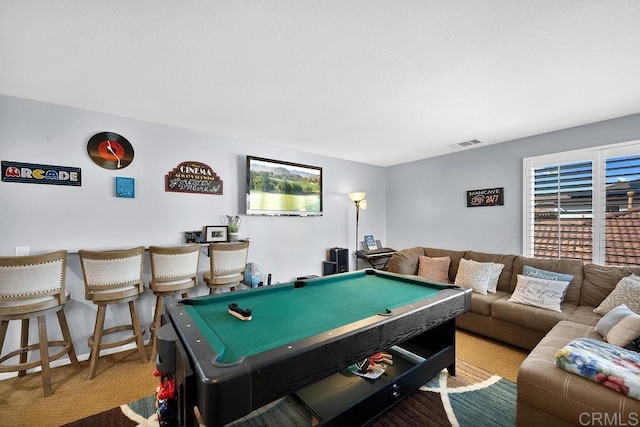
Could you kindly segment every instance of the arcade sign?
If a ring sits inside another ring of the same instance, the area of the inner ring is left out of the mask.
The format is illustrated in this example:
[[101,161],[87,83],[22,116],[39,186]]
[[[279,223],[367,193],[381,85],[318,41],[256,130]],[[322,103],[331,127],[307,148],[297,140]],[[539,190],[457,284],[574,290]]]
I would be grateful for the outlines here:
[[1,161],[1,170],[2,182],[10,182],[76,186],[81,186],[81,169],[76,167],[59,166],[25,163],[9,161]]

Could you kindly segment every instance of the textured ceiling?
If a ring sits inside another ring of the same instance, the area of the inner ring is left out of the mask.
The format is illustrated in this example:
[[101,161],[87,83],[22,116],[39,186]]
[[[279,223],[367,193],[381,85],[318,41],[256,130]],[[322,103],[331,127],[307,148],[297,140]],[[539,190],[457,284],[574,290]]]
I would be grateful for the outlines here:
[[0,94],[66,105],[212,133],[232,136],[366,163],[385,166],[453,152],[450,145],[473,139],[481,140],[484,145],[640,112],[640,1],[594,0],[415,0],[287,0],[223,1],[129,0],[0,0]]

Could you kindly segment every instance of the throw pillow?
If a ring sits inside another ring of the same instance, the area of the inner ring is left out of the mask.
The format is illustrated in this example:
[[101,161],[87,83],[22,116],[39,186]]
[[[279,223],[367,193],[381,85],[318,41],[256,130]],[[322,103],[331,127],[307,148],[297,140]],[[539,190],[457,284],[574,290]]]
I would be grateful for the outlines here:
[[604,315],[603,316],[616,307],[624,304],[631,310],[637,314],[640,314],[640,277],[632,274],[621,279],[613,290],[598,307],[593,310],[596,314]]
[[555,311],[561,312],[560,305],[562,301],[564,293],[569,285],[568,281],[557,281],[534,278],[518,275],[516,288],[509,301]]
[[419,263],[418,276],[419,276],[428,280],[444,283],[450,283],[448,277],[448,273],[451,260],[449,256],[443,257],[437,257],[419,256]]
[[633,340],[640,336],[640,315],[634,313],[625,317],[616,325],[610,330],[606,337],[606,341],[614,345],[622,347],[628,344]]
[[596,332],[606,339],[607,335],[612,328],[616,325],[623,319],[628,316],[635,314],[627,306],[623,304],[613,309],[606,314],[600,319],[595,328]]
[[554,272],[536,268],[524,265],[523,268],[523,276],[538,278],[547,280],[564,281],[571,282],[574,277],[573,275]]
[[497,287],[500,275],[505,265],[500,263],[495,263],[491,262],[491,275],[489,279],[487,292],[492,293],[497,293]]
[[471,289],[475,292],[481,294],[486,295],[492,271],[491,263],[482,263],[462,258],[460,262],[454,283],[457,285],[467,289]]

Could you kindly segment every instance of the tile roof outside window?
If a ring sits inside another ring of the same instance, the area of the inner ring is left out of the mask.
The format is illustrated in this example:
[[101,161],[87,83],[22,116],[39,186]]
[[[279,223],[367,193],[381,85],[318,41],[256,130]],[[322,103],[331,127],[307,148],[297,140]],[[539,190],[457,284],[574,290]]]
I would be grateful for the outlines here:
[[[590,263],[592,259],[592,219],[577,219],[575,220],[564,220],[559,224],[554,220],[537,220],[535,225],[534,246],[534,256],[546,258],[560,258],[579,259]],[[640,265],[640,208],[634,208],[627,211],[608,213],[605,220],[606,252],[606,265]],[[563,236],[561,250],[558,254],[558,243],[559,233]]]

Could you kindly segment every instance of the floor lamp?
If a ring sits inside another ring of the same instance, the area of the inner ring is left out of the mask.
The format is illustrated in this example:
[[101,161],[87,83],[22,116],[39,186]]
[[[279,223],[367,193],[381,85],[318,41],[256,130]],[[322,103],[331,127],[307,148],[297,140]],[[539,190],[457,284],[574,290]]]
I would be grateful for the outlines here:
[[359,215],[360,209],[367,210],[367,202],[365,199],[366,192],[352,192],[348,194],[349,198],[355,203],[356,215],[356,226],[355,241],[356,239],[355,251],[358,251],[359,234],[358,230],[359,226]]

